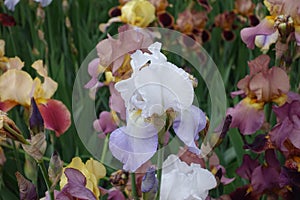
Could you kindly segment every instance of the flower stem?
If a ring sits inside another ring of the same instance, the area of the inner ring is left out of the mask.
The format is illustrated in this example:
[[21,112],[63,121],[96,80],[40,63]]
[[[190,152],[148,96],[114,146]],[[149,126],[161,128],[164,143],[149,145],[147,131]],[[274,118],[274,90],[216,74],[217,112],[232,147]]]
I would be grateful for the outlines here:
[[[14,147],[5,143],[2,143],[0,146],[13,150],[14,150]],[[42,159],[43,161],[50,162],[50,158],[43,156]],[[17,153],[26,154],[26,152],[24,150],[20,149],[15,149],[19,152]],[[66,166],[69,164],[65,162],[64,161],[63,165]]]
[[22,143],[27,145],[31,144],[27,141],[25,139],[22,135],[9,126],[8,124],[4,123],[3,125],[4,129],[6,129],[14,138],[20,142],[22,142]]
[[135,173],[133,172],[134,173],[130,173],[131,179],[131,184],[132,196],[134,200],[139,200],[139,198],[137,192],[136,182]]
[[106,135],[102,151],[101,160],[100,158],[101,163],[104,163],[106,155],[108,148],[109,135]]
[[159,144],[158,156],[157,163],[157,170],[158,186],[158,190],[156,196],[156,200],[159,200],[160,198],[161,181],[162,175],[162,168],[164,157],[164,151],[163,144]]
[[54,200],[54,193],[51,189],[51,184],[52,184],[50,180],[49,179],[46,169],[46,168],[43,161],[39,162],[38,163],[39,167],[41,171],[47,187],[49,194],[51,200]]
[[16,163],[17,168],[20,173],[22,173],[23,172],[20,161],[19,153],[16,146],[15,141],[12,141],[13,146],[13,150]]

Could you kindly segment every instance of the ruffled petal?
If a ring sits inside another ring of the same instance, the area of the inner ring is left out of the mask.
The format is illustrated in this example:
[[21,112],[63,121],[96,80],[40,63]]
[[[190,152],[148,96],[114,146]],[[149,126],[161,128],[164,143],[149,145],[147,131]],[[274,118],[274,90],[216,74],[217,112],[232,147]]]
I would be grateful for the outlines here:
[[252,99],[246,98],[243,100],[233,108],[229,108],[227,111],[226,115],[231,115],[232,117],[232,122],[230,126],[231,128],[238,127],[242,134],[247,135],[249,135],[255,132],[260,129],[264,122],[264,117],[263,104],[257,103],[251,103]]
[[253,49],[254,49],[255,45],[255,40],[256,36],[261,35],[269,35],[273,34],[276,30],[274,27],[274,19],[270,17],[267,17],[261,21],[257,26],[253,27],[245,28],[241,30],[241,37],[243,41],[247,46],[248,48]]
[[205,128],[206,124],[206,117],[204,113],[197,107],[192,105],[188,110],[185,110],[178,115],[174,121],[173,126],[173,128],[176,134],[189,148],[193,153],[200,154],[200,150],[198,148],[195,143],[195,140],[198,134],[201,130]]
[[[133,102],[138,102],[139,106],[135,105],[141,109],[143,117],[151,117],[154,113],[160,115],[168,109],[172,108],[178,112],[182,109],[186,109],[191,106],[194,96],[193,85],[188,73],[174,65],[166,61],[166,57],[160,52],[161,44],[159,43],[151,44],[148,49],[153,54],[143,53],[142,55],[141,51],[138,51],[132,55],[131,65],[134,71],[131,78],[117,83],[115,87],[120,93],[125,102],[126,107]],[[149,61],[151,62],[147,67],[143,65]],[[153,91],[157,91],[154,94]]]
[[170,155],[163,164],[162,174],[161,195],[160,200],[169,199],[180,199],[184,200],[193,199],[205,199],[208,194],[208,190],[212,189],[212,188],[216,187],[217,183],[215,178],[213,174],[207,170],[202,168],[199,164],[192,163],[191,166],[187,165],[185,162],[180,161],[178,157],[174,155]]
[[71,118],[70,113],[66,106],[61,102],[57,100],[50,99],[44,104],[39,104],[38,106],[45,123],[45,128],[51,130],[55,131],[57,138],[61,135],[70,127],[71,123]]
[[27,73],[23,71],[12,69],[13,70],[9,70],[2,75],[0,77],[0,91],[1,91],[0,95],[0,99],[2,102],[8,100],[14,101],[20,104],[25,106],[29,106],[30,104],[30,94],[32,89],[33,83],[31,76]]
[[121,127],[113,132],[110,137],[109,147],[114,157],[121,161],[124,164],[123,169],[129,171],[134,172],[144,163],[152,157],[155,153],[157,149],[158,143],[158,136],[155,134],[154,136],[147,138],[139,138],[131,136],[126,133],[126,127]]

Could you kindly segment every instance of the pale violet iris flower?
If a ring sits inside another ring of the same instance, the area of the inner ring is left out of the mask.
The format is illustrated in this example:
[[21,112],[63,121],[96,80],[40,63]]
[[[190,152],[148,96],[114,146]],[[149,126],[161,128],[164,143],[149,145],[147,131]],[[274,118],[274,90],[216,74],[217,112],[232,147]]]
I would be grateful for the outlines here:
[[181,161],[176,155],[171,155],[163,162],[162,177],[161,192],[160,199],[163,200],[205,200],[208,195],[208,190],[215,188],[217,184],[215,177],[211,172],[206,169],[201,168],[200,164],[191,163],[191,165]]
[[[12,11],[16,10],[15,9],[15,7],[19,2],[20,0],[5,0],[4,3],[7,8]],[[45,7],[49,5],[52,1],[53,0],[33,0],[40,3],[42,7]]]
[[138,49],[131,57],[131,65],[133,72],[130,78],[119,82],[115,86],[116,90],[119,92],[124,100],[126,108],[126,126],[119,128],[112,132],[109,143],[110,149],[113,155],[124,164],[123,169],[129,171],[134,171],[153,156],[157,150],[158,146],[158,134],[165,126],[165,118],[160,116],[165,116],[166,112],[170,111],[175,115],[173,123],[173,128],[178,137],[188,146],[190,151],[197,154],[201,153],[195,143],[195,139],[198,139],[198,133],[206,126],[206,118],[204,113],[198,108],[192,104],[194,98],[193,81],[190,75],[175,65],[167,61],[166,57],[160,52],[161,48],[161,44],[157,42],[151,45],[147,48],[151,53],[143,53]]

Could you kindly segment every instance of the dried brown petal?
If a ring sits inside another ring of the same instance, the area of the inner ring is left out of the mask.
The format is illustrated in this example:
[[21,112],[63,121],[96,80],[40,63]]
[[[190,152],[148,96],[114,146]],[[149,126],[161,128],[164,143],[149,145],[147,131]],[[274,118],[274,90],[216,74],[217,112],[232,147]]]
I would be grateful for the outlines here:
[[19,188],[20,196],[20,200],[38,200],[38,196],[36,191],[36,187],[31,182],[26,179],[18,172],[15,173],[17,179]]
[[24,150],[38,162],[41,161],[44,154],[47,146],[46,137],[44,133],[40,133],[34,136],[33,136],[31,140],[28,140],[30,144],[31,145],[27,145],[23,144],[22,146]]
[[59,181],[63,171],[63,163],[60,158],[60,157],[56,151],[55,150],[51,157],[48,170],[49,179],[51,180],[52,184],[51,189],[55,190],[54,189],[55,187],[58,182]]

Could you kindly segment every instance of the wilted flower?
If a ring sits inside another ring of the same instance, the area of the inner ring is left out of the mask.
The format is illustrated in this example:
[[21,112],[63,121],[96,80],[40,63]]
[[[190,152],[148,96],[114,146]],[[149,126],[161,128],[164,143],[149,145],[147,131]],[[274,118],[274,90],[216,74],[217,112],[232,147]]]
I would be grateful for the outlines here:
[[174,155],[171,155],[164,161],[163,166],[162,173],[161,194],[160,199],[163,200],[179,199],[183,200],[196,199],[206,199],[209,190],[217,186],[216,180],[214,176],[211,172],[206,169],[201,168],[200,164],[196,164],[192,163],[189,167],[185,162],[180,161],[178,157]]
[[33,63],[32,66],[37,72],[41,77],[42,75],[44,82],[42,83],[40,78],[37,77],[33,80],[30,75],[26,72],[21,70],[22,67],[9,69],[4,73],[0,77],[0,86],[1,94],[0,92],[1,105],[0,103],[1,109],[6,111],[19,104],[25,107],[25,108],[29,108],[31,104],[31,98],[33,97],[36,102],[45,124],[45,128],[56,131],[56,136],[59,136],[66,131],[69,127],[71,123],[70,114],[68,110],[65,105],[61,102],[57,100],[50,99],[54,94],[58,86],[58,84],[48,76],[47,70],[45,69],[41,60],[40,60]]
[[7,118],[7,114],[1,110],[0,111],[0,140],[2,139],[9,138],[16,141],[20,142],[23,144],[28,144],[28,142],[26,141],[18,127],[16,126],[15,122],[8,117]]
[[51,157],[49,164],[48,172],[49,178],[52,183],[51,190],[55,190],[54,189],[56,185],[60,179],[62,175],[63,167],[63,163],[60,158],[60,157],[56,151],[55,150]]
[[131,64],[133,72],[130,78],[119,82],[114,86],[120,93],[125,102],[127,110],[127,125],[116,130],[111,134],[109,145],[112,154],[124,164],[123,168],[130,171],[134,171],[153,156],[157,150],[159,137],[158,132],[165,132],[166,115],[168,115],[171,123],[174,120],[173,128],[177,135],[189,148],[194,153],[201,154],[194,141],[198,137],[198,133],[205,127],[206,121],[205,114],[198,108],[192,105],[194,96],[193,87],[193,82],[190,78],[190,75],[183,70],[168,62],[166,58],[160,51],[161,47],[161,43],[154,43],[148,49],[152,54],[142,52],[138,50],[131,57]]
[[[106,173],[106,170],[104,166],[99,162],[91,158],[84,164],[80,158],[79,157],[75,157],[68,166],[64,168],[64,172],[65,171],[70,168],[78,170],[79,172],[83,174],[85,184],[83,185],[88,189],[98,198],[100,194],[98,186],[98,181],[99,179],[104,177]],[[60,184],[60,188],[64,188],[64,187],[68,182],[67,178],[71,178],[63,174],[61,178]]]
[[238,88],[241,89],[240,94],[246,96],[242,101],[233,108],[229,108],[226,113],[231,115],[233,119],[232,120],[231,127],[238,127],[242,134],[251,134],[256,131],[261,127],[264,122],[264,112],[263,110],[265,103],[271,102],[275,102],[279,105],[283,105],[287,98],[287,94],[290,88],[289,82],[289,78],[284,70],[280,68],[276,67],[268,68],[269,63],[271,59],[266,55],[261,55],[252,61],[248,62],[250,69],[250,75],[248,75],[243,79],[238,82]]
[[26,199],[34,200],[38,200],[38,196],[37,193],[36,188],[33,183],[32,183],[23,177],[21,173],[17,172],[15,174],[17,179],[20,195],[20,200],[28,200]]
[[155,8],[149,1],[145,0],[132,0],[128,2],[121,8],[121,21],[122,21],[129,24],[140,27],[147,27],[150,23],[154,21],[155,17]]

